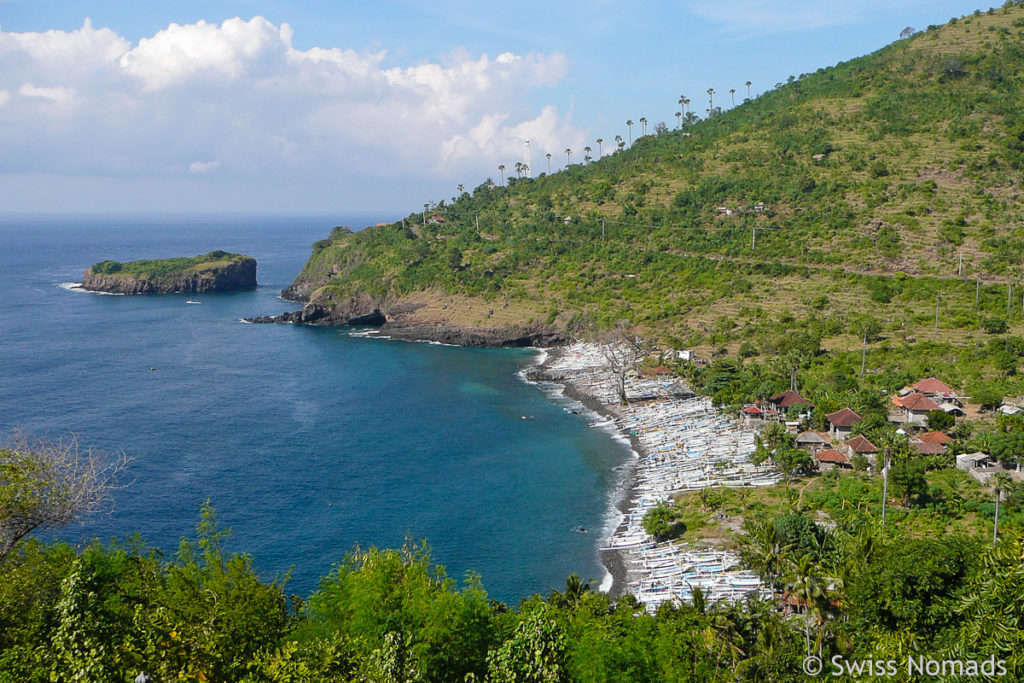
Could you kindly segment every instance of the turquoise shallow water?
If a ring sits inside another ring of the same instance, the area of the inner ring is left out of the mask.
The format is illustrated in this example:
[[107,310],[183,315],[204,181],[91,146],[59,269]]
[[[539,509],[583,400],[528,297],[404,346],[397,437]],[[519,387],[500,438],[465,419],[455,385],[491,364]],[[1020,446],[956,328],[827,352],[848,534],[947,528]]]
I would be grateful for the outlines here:
[[[223,523],[233,529],[232,548],[252,554],[267,576],[293,568],[290,590],[303,595],[355,544],[397,547],[406,536],[429,540],[437,560],[459,579],[468,571],[479,572],[491,596],[509,602],[560,585],[571,571],[599,581],[604,575],[596,550],[617,474],[629,451],[520,380],[516,373],[533,358],[530,351],[466,349],[353,337],[345,330],[240,323],[239,318],[295,308],[276,297],[303,265],[311,244],[341,220],[323,217],[141,218],[0,218],[0,431],[22,430],[51,439],[75,433],[83,444],[105,451],[123,450],[133,459],[112,511],[59,531],[69,541],[138,533],[168,553],[194,528],[202,500],[211,499]],[[186,295],[123,297],[69,291],[58,284],[80,279],[81,271],[93,262],[203,253],[216,248],[247,253],[259,261],[257,292],[201,295],[202,305],[185,305]],[[365,215],[348,221],[356,228],[380,219]]]

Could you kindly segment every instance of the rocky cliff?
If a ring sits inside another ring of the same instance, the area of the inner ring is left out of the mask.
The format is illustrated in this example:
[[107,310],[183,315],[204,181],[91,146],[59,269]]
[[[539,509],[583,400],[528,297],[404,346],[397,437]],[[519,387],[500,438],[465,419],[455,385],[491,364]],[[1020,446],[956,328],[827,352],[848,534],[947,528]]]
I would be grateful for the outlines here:
[[123,294],[190,293],[204,293],[255,289],[257,285],[256,277],[257,261],[248,256],[223,252],[212,253],[190,258],[138,261],[125,263],[106,261],[94,265],[83,273],[82,288],[87,290]]

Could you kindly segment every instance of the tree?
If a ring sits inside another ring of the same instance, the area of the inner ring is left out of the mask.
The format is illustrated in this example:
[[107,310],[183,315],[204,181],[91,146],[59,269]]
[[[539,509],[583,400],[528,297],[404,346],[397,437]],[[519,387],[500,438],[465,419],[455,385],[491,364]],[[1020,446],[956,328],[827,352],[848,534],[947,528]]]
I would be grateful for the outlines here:
[[643,350],[640,340],[632,334],[626,321],[620,321],[614,329],[601,335],[601,351],[615,379],[615,385],[616,393],[622,405],[627,403],[625,380],[627,373],[631,371],[643,355]]
[[584,146],[584,162],[587,163],[591,159],[590,154],[592,150],[592,148],[588,146]]
[[[631,129],[633,124],[633,122],[631,119],[626,121],[627,128],[628,128],[629,144],[631,147],[632,141],[632,133]],[[619,136],[617,136],[618,140]]]
[[548,173],[550,176],[551,170],[551,162],[552,154],[550,153],[546,153],[545,158],[546,156]]
[[926,494],[928,490],[928,484],[925,476],[926,464],[921,460],[903,459],[893,464],[890,478],[893,486],[894,494],[903,496],[904,506],[909,506],[912,497]]
[[709,98],[709,107],[708,111],[710,116],[714,116],[713,95],[715,94],[715,90],[713,88],[709,88],[707,91]]
[[934,431],[944,431],[955,425],[955,418],[951,415],[941,410],[934,410],[928,412],[926,419],[928,428]]
[[104,458],[91,452],[82,452],[75,440],[52,442],[31,442],[23,436],[17,436],[9,443],[0,447],[0,564],[4,561],[18,542],[29,534],[65,524],[96,511],[108,501],[117,476],[129,462],[123,454],[114,459]]
[[601,159],[603,155],[603,138],[599,138],[595,140],[599,147],[599,159]]
[[500,181],[501,185],[504,186],[504,174],[505,166],[506,165],[502,164],[498,166],[498,169],[501,175],[500,176],[501,180]]
[[649,510],[642,519],[642,526],[645,532],[660,542],[677,536],[685,530],[685,525],[676,521],[676,513],[674,507],[668,502],[662,502]]
[[682,113],[680,112],[675,112],[675,114],[674,114],[677,119],[677,128],[681,130],[681,121]]
[[735,99],[734,97],[735,93],[735,89],[731,88],[729,91],[731,98],[732,106],[735,107]]
[[747,98],[749,100],[751,96],[750,89],[753,83],[749,80],[745,82],[745,85],[748,91]]
[[881,323],[876,319],[868,315],[862,315],[857,318],[851,326],[851,330],[861,337],[863,342],[860,376],[864,376],[866,364],[866,352],[869,341],[875,339],[881,331]]
[[567,166],[571,166],[571,155],[572,151],[571,148],[567,148],[566,147],[565,152],[567,156]]
[[[639,120],[642,126],[642,135],[646,137],[647,124],[647,120],[645,117],[641,117]],[[630,147],[631,145],[631,140],[630,142]]]

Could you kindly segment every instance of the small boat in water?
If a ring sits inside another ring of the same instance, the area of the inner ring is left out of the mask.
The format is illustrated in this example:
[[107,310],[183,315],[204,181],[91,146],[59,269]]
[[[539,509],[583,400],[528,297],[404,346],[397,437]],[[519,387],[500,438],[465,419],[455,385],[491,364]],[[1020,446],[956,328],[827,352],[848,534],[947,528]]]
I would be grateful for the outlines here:
[[196,300],[192,299],[188,299],[186,302],[186,304],[200,304],[203,302]]

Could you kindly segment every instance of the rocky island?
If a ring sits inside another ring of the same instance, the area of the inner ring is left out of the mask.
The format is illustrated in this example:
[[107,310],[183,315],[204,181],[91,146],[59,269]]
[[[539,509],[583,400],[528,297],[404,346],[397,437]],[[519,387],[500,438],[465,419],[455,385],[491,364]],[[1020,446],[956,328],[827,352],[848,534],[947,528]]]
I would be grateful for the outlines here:
[[192,257],[140,260],[125,263],[109,260],[96,263],[83,273],[82,289],[93,291],[122,294],[200,293],[247,290],[254,290],[257,285],[256,277],[257,263],[252,257],[218,250]]

